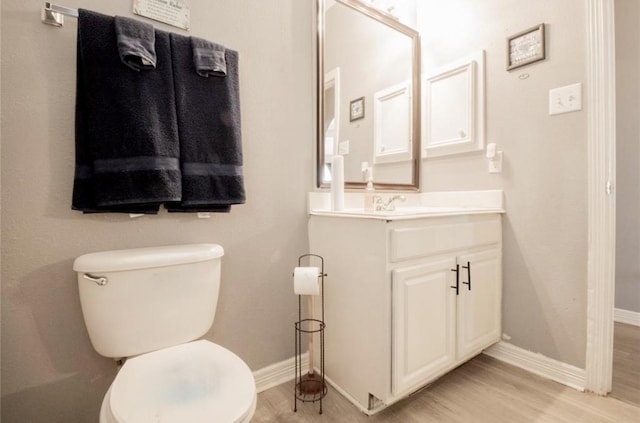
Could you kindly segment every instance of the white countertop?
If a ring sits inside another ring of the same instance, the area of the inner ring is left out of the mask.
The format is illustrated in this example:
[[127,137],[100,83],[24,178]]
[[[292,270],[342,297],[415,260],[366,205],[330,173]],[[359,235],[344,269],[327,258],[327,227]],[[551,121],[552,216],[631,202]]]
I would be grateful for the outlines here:
[[[363,206],[364,202],[364,194],[359,192],[345,193],[345,206],[344,210],[331,210],[330,203],[331,203],[330,194],[325,192],[313,192],[309,194],[308,211],[310,215],[368,219],[391,220],[404,220],[422,218],[478,214],[505,213],[503,194],[501,190],[491,190],[489,191],[468,191],[413,193],[402,194],[407,198],[404,202],[396,202],[396,208],[392,211],[365,211]],[[375,193],[385,199],[397,193]]]

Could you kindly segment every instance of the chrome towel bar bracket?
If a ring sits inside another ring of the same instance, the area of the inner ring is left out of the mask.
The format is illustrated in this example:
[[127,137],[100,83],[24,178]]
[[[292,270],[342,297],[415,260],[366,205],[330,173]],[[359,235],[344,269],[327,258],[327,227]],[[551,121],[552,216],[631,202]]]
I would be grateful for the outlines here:
[[78,10],[65,7],[50,3],[51,2],[45,2],[45,5],[41,13],[41,21],[46,24],[58,27],[62,27],[64,24],[64,15],[71,17],[78,18]]

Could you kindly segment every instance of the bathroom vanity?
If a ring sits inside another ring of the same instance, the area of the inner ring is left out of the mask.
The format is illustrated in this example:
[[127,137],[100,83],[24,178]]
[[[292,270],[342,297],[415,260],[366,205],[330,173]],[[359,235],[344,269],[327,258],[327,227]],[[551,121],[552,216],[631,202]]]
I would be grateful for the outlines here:
[[501,255],[502,257],[501,204],[490,207],[408,207],[391,212],[365,212],[355,209],[338,212],[311,209],[309,224],[310,252],[324,256],[327,276],[325,280],[325,363],[326,375],[331,384],[367,414],[372,414],[422,387],[476,355],[501,338]]

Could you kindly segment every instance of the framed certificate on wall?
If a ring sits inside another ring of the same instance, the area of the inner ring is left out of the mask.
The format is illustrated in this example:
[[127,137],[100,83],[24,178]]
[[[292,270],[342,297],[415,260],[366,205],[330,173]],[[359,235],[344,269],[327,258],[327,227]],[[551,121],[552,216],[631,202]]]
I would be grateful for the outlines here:
[[174,0],[170,1],[164,0],[133,0],[133,13],[142,16],[180,28],[189,30],[190,26],[190,0]]

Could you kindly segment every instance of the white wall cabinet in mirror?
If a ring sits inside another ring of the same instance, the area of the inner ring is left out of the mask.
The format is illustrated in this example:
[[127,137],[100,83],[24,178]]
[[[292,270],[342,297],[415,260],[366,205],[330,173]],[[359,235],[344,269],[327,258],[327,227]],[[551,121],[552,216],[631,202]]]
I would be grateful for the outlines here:
[[408,161],[412,159],[411,100],[411,86],[410,81],[405,82],[374,93],[374,138],[375,150],[374,163],[378,164],[385,163]]
[[484,75],[484,50],[470,56],[460,59],[424,76],[424,94],[425,104],[423,108],[423,116],[424,130],[422,135],[423,157],[428,158],[483,150],[485,142],[484,137],[484,131],[485,113],[484,108],[485,98]]

